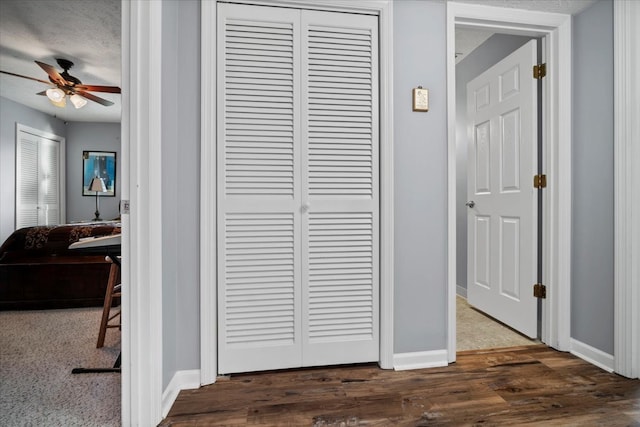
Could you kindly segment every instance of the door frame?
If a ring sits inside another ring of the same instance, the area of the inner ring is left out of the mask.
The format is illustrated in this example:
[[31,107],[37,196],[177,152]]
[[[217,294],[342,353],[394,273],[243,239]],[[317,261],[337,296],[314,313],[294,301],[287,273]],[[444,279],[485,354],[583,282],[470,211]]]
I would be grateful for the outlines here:
[[[252,0],[237,2],[247,4],[370,14],[379,17],[379,74],[380,178],[380,332],[379,363],[382,368],[393,369],[393,241],[393,139],[392,44],[392,2],[388,0],[366,0],[350,3],[338,0]],[[214,383],[218,374],[217,351],[218,330],[214,328],[213,333],[203,333],[211,330],[213,325],[217,325],[217,274],[216,263],[211,261],[217,259],[216,236],[217,211],[216,176],[216,124],[212,117],[217,117],[216,59],[217,55],[215,36],[217,32],[216,6],[219,0],[201,3],[202,24],[201,45],[201,183],[200,296],[201,341],[200,346],[200,380],[202,385]]]
[[462,25],[472,28],[488,28],[502,32],[543,38],[543,56],[547,64],[547,76],[543,81],[543,96],[542,103],[543,125],[542,130],[543,170],[547,175],[548,185],[542,195],[543,247],[543,282],[547,287],[547,299],[542,300],[542,341],[553,348],[565,351],[570,350],[571,217],[571,89],[571,15],[448,2],[447,7],[447,86],[448,112],[448,247],[447,251],[448,291],[448,318],[447,341],[448,362],[456,361],[456,169],[455,41],[455,26]]
[[123,208],[121,213],[122,231],[122,259],[121,281],[129,286],[123,286],[121,302],[122,324],[121,422],[123,426],[140,426],[155,425],[162,420],[163,377],[162,314],[162,269],[157,267],[162,264],[162,207],[161,168],[156,166],[161,164],[162,108],[162,1],[122,0],[122,53],[121,172],[122,186],[121,197]]
[[614,174],[614,248],[615,258],[614,273],[615,277],[614,322],[614,364],[615,372],[631,378],[640,377],[640,273],[640,267],[632,261],[640,258],[640,189],[637,184],[640,180],[640,173],[635,165],[640,164],[640,147],[637,143],[640,137],[640,125],[637,119],[640,109],[640,85],[636,79],[640,69],[640,3],[633,1],[617,1],[613,3],[614,13]]

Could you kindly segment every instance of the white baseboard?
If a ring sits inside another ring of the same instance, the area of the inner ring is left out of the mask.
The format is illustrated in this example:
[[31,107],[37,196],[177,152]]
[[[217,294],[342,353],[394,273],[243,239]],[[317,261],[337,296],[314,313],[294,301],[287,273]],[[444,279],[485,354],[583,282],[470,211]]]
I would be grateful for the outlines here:
[[417,352],[394,354],[393,360],[394,360],[393,366],[396,371],[439,367],[448,366],[447,350],[445,348],[444,350],[440,350]]
[[614,356],[572,338],[570,341],[570,353],[586,361],[595,365],[608,372],[614,372]]
[[456,288],[456,294],[466,299],[467,297],[467,288],[457,285]]
[[162,418],[166,417],[180,391],[188,389],[195,389],[200,387],[200,370],[189,370],[177,371],[172,378],[166,389],[164,391],[162,397]]

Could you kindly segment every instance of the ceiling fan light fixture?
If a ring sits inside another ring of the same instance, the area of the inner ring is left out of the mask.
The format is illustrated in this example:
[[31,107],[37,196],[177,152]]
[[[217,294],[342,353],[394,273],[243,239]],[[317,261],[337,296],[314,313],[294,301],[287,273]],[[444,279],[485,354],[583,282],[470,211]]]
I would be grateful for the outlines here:
[[63,109],[66,105],[66,98],[68,96],[76,109],[82,108],[87,104],[88,100],[98,103],[104,106],[109,106],[114,105],[114,102],[95,95],[89,92],[102,92],[120,94],[122,90],[116,86],[92,85],[83,85],[79,79],[69,74],[68,71],[73,65],[71,61],[60,58],[55,59],[64,71],[60,72],[50,65],[36,60],[35,63],[47,73],[49,81],[1,70],[0,73],[31,80],[48,85],[49,89],[37,93],[37,95],[46,95],[52,104]]
[[57,107],[64,108],[65,108],[66,104],[66,98],[62,98],[61,100],[56,102],[57,101],[50,100],[51,104],[52,104]]
[[47,90],[46,91],[47,97],[54,103],[59,103],[65,100],[65,92],[62,90],[58,88],[51,88]]
[[76,109],[82,108],[83,107],[87,104],[87,100],[85,99],[81,96],[77,94],[74,94],[69,97],[70,100],[73,104]]

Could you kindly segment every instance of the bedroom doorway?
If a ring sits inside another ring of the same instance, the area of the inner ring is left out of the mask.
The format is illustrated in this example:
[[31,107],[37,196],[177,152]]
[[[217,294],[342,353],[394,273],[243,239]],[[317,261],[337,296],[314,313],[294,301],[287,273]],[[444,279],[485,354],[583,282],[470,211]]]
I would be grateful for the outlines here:
[[[108,70],[115,69],[118,81],[121,73],[120,58],[121,0],[106,0],[101,2],[52,0],[45,2],[3,1],[1,22],[2,116],[2,136],[0,146],[0,219],[1,245],[16,229],[90,221],[95,209],[95,197],[83,197],[81,177],[82,159],[77,150],[85,149],[106,149],[103,144],[119,145],[120,107],[90,103],[80,110],[69,101],[65,108],[52,105],[44,94],[54,80],[48,80],[48,70],[66,77],[67,73],[57,66],[47,67],[61,57],[74,61],[76,67],[69,73],[83,80],[85,84],[114,85]],[[71,368],[81,366],[112,366],[120,348],[120,333],[115,328],[108,339],[109,350],[96,348],[104,290],[98,288],[93,265],[104,262],[104,255],[89,264],[71,255],[73,265],[80,268],[63,270],[67,264],[57,255],[41,262],[38,253],[21,265],[5,256],[0,275],[2,294],[2,375],[2,419],[6,425],[64,425],[81,424],[120,425],[120,376],[116,375],[98,380],[71,376]],[[45,229],[30,242],[43,253],[65,247],[82,233],[75,233],[55,241],[56,249],[44,244],[55,242],[50,228]],[[101,199],[102,218],[116,218],[117,200]],[[13,289],[14,283],[18,288],[15,308],[4,309],[13,299],[5,298],[7,288]],[[109,61],[111,51],[117,51],[118,60]],[[103,120],[104,111],[115,112],[107,120]],[[78,25],[57,25],[62,21],[70,21]],[[91,42],[99,43],[102,49],[92,49]],[[35,298],[43,304],[37,309],[33,306]],[[100,128],[111,125],[112,133]],[[46,65],[40,68],[33,60]],[[9,263],[13,270],[6,274]],[[106,27],[113,31],[101,31]]]
[[[502,8],[452,3],[447,4],[448,11],[447,34],[447,45],[449,158],[449,209],[448,234],[450,243],[456,241],[456,218],[459,208],[468,209],[457,205],[456,193],[456,123],[455,52],[455,26],[491,29],[498,32],[544,39],[542,51],[543,61],[548,63],[547,77],[542,84],[542,105],[543,117],[556,117],[560,114],[565,114],[570,118],[571,104],[570,86],[557,85],[558,80],[570,81],[571,62],[570,47],[570,34],[571,16]],[[543,342],[559,350],[567,350],[569,345],[569,327],[570,313],[568,286],[561,286],[569,276],[570,234],[561,232],[551,233],[552,230],[570,229],[570,156],[571,146],[562,142],[571,140],[571,126],[569,122],[551,119],[544,122],[542,127],[543,151],[542,163],[549,178],[553,180],[543,194],[542,262],[544,266],[542,278],[550,291],[541,306],[541,337]],[[448,269],[449,273],[448,358],[450,362],[455,361],[456,337],[456,243],[448,249]],[[566,260],[562,264],[559,259]],[[553,251],[556,255],[551,257]]]
[[[457,327],[456,338],[458,351],[463,350],[536,344],[539,331],[538,302],[530,291],[531,284],[536,283],[537,267],[538,191],[529,185],[530,179],[538,170],[538,81],[530,77],[530,70],[538,61],[537,40],[530,37],[456,28],[456,39],[467,40],[477,35],[481,39],[459,47],[456,60],[456,121],[458,202],[457,235],[457,288],[456,305]],[[484,163],[495,164],[497,158],[502,158],[497,167],[483,168]],[[509,270],[497,272],[500,266],[507,266]],[[505,148],[500,153],[494,152],[498,146]],[[486,104],[484,94],[490,94]],[[492,132],[482,132],[490,127]],[[486,233],[486,242],[481,238]]]

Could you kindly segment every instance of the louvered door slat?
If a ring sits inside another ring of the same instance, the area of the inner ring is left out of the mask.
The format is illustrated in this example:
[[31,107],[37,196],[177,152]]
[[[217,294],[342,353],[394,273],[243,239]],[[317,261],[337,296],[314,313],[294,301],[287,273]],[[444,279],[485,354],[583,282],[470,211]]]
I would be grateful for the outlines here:
[[220,87],[225,88],[221,108],[224,114],[221,153],[224,159],[223,176],[226,196],[246,198],[254,196],[294,198],[294,145],[295,107],[294,94],[296,77],[294,39],[294,20],[245,19],[240,10],[251,11],[240,6],[232,15],[222,19],[220,31],[223,60],[221,66]]
[[[309,340],[312,344],[326,340],[339,341],[358,339],[372,340],[375,329],[373,322],[375,318],[374,296],[375,292],[374,273],[375,263],[373,262],[374,244],[373,216],[368,213],[354,213],[345,215],[327,214],[311,214],[309,222],[309,321]],[[361,257],[360,262],[337,258],[332,254],[345,244],[356,244],[362,249],[355,254]],[[334,245],[332,251],[315,252],[319,242],[325,243],[330,242]],[[341,317],[334,316],[341,312],[346,315]]]
[[[296,238],[294,214],[269,212],[265,213],[228,213],[225,218],[222,245],[222,270],[220,279],[222,283],[224,340],[221,358],[229,371],[236,371],[238,360],[241,364],[254,363],[250,357],[257,349],[291,347],[295,349],[298,339],[297,319],[299,310],[296,305],[297,294],[296,283],[300,279],[296,272]],[[267,355],[264,366],[272,364]],[[268,369],[258,364],[256,369]]]

